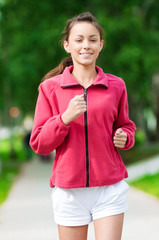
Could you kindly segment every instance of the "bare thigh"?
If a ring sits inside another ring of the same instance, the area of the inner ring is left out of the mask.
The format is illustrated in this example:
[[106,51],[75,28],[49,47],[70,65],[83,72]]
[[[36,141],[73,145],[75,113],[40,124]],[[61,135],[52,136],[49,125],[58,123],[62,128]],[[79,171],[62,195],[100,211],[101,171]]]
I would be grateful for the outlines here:
[[115,215],[94,220],[95,240],[121,240],[122,230],[123,227],[124,213],[121,214]]
[[88,225],[73,227],[64,226],[58,225],[59,239],[62,240],[85,240],[87,239]]

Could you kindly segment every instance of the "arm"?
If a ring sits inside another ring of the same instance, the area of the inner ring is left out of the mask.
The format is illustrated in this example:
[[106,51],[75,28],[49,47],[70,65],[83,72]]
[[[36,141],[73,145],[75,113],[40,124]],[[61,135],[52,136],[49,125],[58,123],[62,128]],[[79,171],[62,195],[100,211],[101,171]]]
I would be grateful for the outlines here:
[[134,136],[135,134],[136,127],[134,123],[129,119],[128,104],[126,87],[124,83],[124,88],[121,96],[119,101],[118,112],[118,117],[113,126],[113,137],[114,141],[118,139],[122,138],[122,141],[124,141],[124,134],[126,134],[125,137],[125,142],[124,146],[120,147],[122,150],[127,150],[133,147],[135,142]]
[[61,118],[61,114],[53,116],[52,110],[48,99],[44,90],[43,84],[41,84],[39,88],[39,95],[37,101],[35,112],[33,128],[31,135],[30,141],[30,145],[35,152],[39,154],[47,154],[49,153],[58,147],[64,140],[69,131],[69,125],[67,126],[62,122]]

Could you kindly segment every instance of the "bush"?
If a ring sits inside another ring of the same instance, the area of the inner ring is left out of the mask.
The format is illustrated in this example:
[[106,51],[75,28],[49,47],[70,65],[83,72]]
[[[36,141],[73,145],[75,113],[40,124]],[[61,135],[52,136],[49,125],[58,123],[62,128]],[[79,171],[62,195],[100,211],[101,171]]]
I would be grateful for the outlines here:
[[125,164],[128,165],[135,162],[145,160],[147,158],[149,158],[159,154],[159,142],[155,142],[157,143],[147,143],[143,145],[138,145],[137,147],[135,142],[135,146],[131,149],[127,151],[127,150],[122,151],[122,150],[119,151]]
[[146,140],[146,134],[144,130],[142,129],[138,129],[135,134],[135,145],[137,146],[145,144]]
[[6,199],[8,195],[14,181],[18,173],[19,173],[20,165],[11,165],[9,166],[5,164],[3,164],[2,173],[0,176],[0,204],[2,204]]
[[11,159],[15,160],[16,161],[25,161],[27,158],[26,151],[23,142],[22,138],[19,136],[14,136],[13,139],[7,139],[1,140],[0,149],[0,157],[3,163],[4,162],[9,161]]

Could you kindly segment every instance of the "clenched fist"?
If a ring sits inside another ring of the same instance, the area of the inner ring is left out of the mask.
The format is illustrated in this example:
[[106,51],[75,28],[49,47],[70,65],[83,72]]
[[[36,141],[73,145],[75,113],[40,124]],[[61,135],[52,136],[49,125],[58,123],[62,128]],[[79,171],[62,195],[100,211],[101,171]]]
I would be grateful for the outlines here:
[[84,99],[84,94],[80,95],[76,95],[74,98],[73,97],[70,101],[66,110],[62,115],[61,117],[64,124],[67,125],[72,121],[79,117],[81,114],[87,111],[87,107],[86,102]]
[[124,148],[127,140],[127,135],[120,127],[115,133],[113,140],[114,146],[118,148]]

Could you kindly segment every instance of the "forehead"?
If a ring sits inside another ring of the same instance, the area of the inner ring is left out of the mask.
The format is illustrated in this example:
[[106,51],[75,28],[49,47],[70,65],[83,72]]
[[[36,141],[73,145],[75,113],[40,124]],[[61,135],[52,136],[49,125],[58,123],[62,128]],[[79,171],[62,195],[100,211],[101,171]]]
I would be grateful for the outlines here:
[[77,36],[82,35],[80,36],[90,35],[94,35],[98,37],[100,36],[100,35],[97,29],[92,23],[86,22],[78,22],[80,23],[75,23],[72,27],[70,31],[70,37],[71,35],[73,36]]

